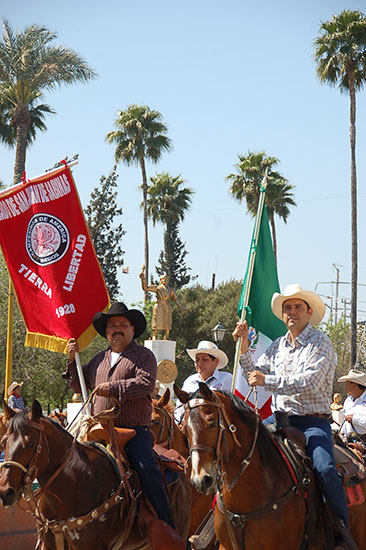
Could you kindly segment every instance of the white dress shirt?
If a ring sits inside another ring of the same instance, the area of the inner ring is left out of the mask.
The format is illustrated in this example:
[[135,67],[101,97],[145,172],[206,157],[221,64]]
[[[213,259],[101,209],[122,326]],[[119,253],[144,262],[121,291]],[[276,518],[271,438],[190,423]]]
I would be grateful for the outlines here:
[[353,432],[361,434],[366,434],[366,390],[356,399],[351,396],[347,397],[344,403],[343,412],[345,417],[350,414],[353,414],[352,424],[346,420],[342,426],[341,433],[347,435]]
[[[216,369],[211,376],[205,380],[202,379],[199,373],[196,373],[186,378],[182,386],[182,390],[188,393],[196,392],[199,388],[199,382],[204,382],[212,390],[224,390],[231,391],[232,381],[232,374],[228,372]],[[180,421],[184,413],[184,409],[182,403],[177,399],[177,406],[174,413],[175,417],[178,422]]]

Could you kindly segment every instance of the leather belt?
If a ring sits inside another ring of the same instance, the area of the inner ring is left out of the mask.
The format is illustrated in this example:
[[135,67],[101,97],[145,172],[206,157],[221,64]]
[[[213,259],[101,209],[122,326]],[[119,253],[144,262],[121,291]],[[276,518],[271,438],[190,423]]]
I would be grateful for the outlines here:
[[310,418],[317,418],[326,419],[330,419],[332,415],[330,414],[324,413],[316,413],[312,414],[296,415],[290,415],[299,418],[303,417]]

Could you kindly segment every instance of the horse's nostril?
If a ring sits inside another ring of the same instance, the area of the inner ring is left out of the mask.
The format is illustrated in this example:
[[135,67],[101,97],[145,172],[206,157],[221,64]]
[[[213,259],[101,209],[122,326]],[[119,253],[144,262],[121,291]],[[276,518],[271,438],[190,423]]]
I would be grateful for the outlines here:
[[202,480],[202,488],[205,489],[209,488],[212,484],[213,483],[213,479],[212,476],[208,475],[205,475]]
[[12,488],[8,488],[8,489],[0,494],[0,500],[3,506],[8,506],[13,504],[15,499],[15,492]]

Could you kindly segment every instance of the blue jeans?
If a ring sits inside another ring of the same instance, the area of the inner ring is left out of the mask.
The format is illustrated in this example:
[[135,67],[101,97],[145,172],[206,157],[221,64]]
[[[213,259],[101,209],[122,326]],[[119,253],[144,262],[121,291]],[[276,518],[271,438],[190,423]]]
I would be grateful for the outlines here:
[[132,467],[135,469],[139,476],[144,494],[155,510],[159,519],[164,520],[174,528],[174,524],[170,515],[168,500],[166,491],[163,482],[161,471],[157,465],[153,453],[149,426],[128,426],[135,430],[136,434],[125,446],[127,455]]
[[342,479],[336,468],[334,459],[330,421],[326,419],[302,416],[289,416],[290,425],[299,429],[304,433],[306,440],[306,451],[308,455],[312,460],[315,475],[321,490],[334,514],[343,521],[348,528],[348,512],[342,484]]

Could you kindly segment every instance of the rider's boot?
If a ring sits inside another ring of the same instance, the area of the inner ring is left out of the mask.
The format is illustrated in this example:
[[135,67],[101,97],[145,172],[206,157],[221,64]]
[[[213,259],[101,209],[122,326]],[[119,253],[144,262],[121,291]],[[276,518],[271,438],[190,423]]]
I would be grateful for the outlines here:
[[335,540],[335,550],[358,550],[358,548],[350,534],[349,531],[345,525],[343,520],[337,517],[336,524],[337,534]]

